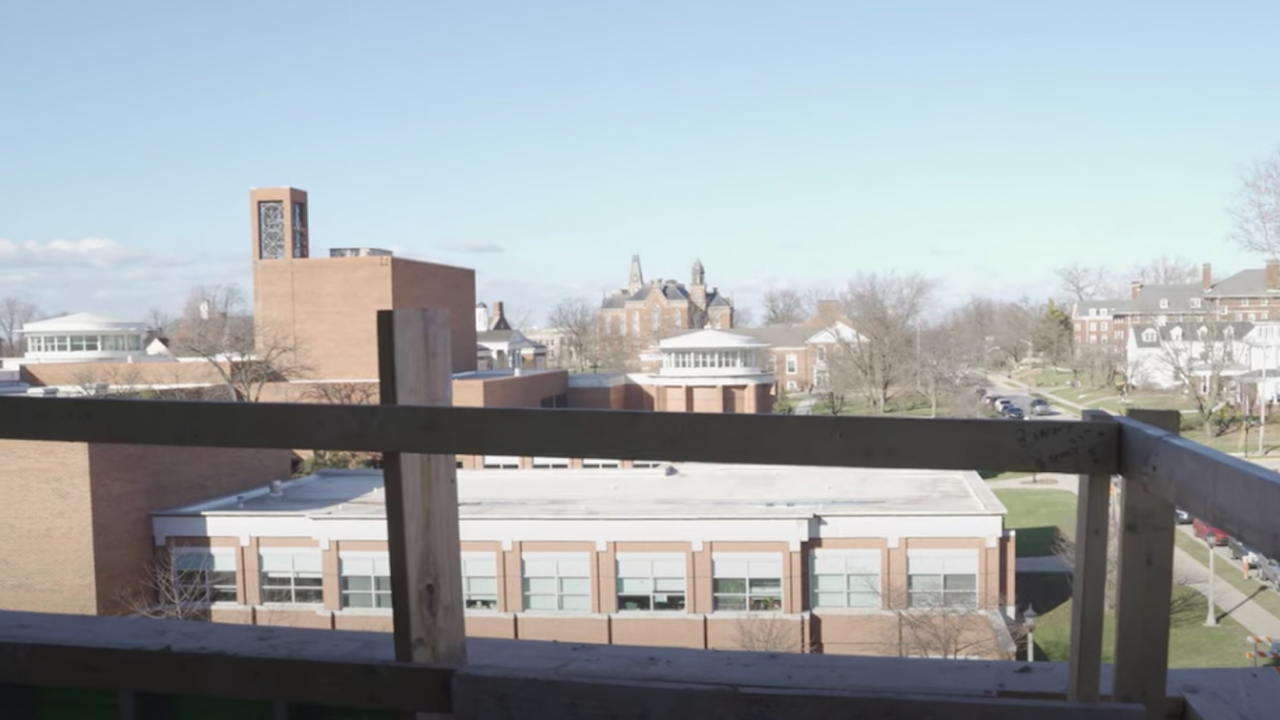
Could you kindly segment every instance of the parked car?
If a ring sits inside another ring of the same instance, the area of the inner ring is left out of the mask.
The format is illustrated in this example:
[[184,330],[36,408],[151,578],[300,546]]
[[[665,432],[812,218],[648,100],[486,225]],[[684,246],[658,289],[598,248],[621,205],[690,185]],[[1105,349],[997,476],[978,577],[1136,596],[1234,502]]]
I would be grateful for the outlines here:
[[1032,415],[1049,415],[1052,411],[1050,406],[1046,400],[1040,398],[1036,398],[1031,401],[1029,409]]
[[1180,508],[1175,508],[1175,522],[1178,524],[1191,524],[1194,519],[1188,512]]
[[1229,538],[1228,541],[1229,552],[1232,559],[1237,560],[1245,559],[1251,567],[1256,567],[1260,562],[1261,557],[1257,551],[1234,538]]
[[1009,419],[1024,420],[1025,416],[1024,412],[1019,408],[1010,404],[1005,407],[1001,412],[1003,416]]
[[1209,544],[1220,546],[1228,544],[1228,536],[1222,531],[1210,525],[1199,519],[1196,519],[1192,522],[1195,536]]
[[1006,408],[1014,406],[1013,402],[1007,398],[1000,398],[995,400],[992,407],[997,411],[1003,413]]
[[1280,564],[1275,560],[1260,556],[1258,566],[1258,578],[1261,582],[1271,585],[1273,589],[1280,591]]

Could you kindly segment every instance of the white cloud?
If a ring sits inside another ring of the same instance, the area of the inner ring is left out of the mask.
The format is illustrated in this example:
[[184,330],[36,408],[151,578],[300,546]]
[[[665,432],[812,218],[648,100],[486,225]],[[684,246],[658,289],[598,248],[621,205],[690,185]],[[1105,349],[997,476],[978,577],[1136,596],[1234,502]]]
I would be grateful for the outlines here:
[[21,242],[0,238],[0,261],[6,269],[75,267],[108,268],[126,265],[170,266],[183,262],[181,258],[155,253],[121,244],[111,239],[90,237],[76,240],[25,241]]

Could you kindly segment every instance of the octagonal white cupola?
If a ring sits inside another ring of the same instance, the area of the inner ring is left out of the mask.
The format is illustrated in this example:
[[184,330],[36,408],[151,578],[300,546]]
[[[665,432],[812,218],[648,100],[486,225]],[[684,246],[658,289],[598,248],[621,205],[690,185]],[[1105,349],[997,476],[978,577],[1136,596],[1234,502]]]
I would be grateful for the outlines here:
[[90,313],[78,313],[24,324],[21,330],[27,346],[24,359],[36,361],[88,361],[121,358],[144,354],[144,341],[149,328],[145,322],[122,321]]
[[658,344],[662,357],[662,365],[659,375],[666,377],[713,377],[761,375],[761,352],[767,349],[768,345],[748,336],[712,329],[706,329],[663,340]]

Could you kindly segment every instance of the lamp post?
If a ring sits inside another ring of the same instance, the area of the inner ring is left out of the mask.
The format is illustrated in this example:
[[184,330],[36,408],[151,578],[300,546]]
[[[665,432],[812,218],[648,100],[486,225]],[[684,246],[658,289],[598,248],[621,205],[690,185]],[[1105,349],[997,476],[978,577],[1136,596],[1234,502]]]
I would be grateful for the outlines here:
[[1216,618],[1214,598],[1214,583],[1216,572],[1214,568],[1215,564],[1214,559],[1216,555],[1214,551],[1214,544],[1216,540],[1216,535],[1210,533],[1206,533],[1206,541],[1209,553],[1208,591],[1207,595],[1208,605],[1205,627],[1216,627],[1218,623]]
[[1024,623],[1027,633],[1027,662],[1034,662],[1034,654],[1035,650],[1034,637],[1034,631],[1038,614],[1034,610],[1032,606],[1029,605],[1023,616]]

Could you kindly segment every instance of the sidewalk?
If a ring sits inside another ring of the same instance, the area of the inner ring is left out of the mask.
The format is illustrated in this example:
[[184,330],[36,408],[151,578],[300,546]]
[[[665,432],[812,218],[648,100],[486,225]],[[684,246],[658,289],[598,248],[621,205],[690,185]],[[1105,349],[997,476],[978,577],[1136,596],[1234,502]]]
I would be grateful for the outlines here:
[[[1219,609],[1218,617],[1231,617],[1253,634],[1280,637],[1280,619],[1248,598],[1221,578],[1214,578],[1214,604]],[[1174,577],[1208,597],[1209,571],[1206,565],[1180,548],[1174,547]],[[1031,483],[1024,478],[987,482],[990,489],[1063,490],[1078,494],[1078,481],[1075,476],[1059,474],[1042,474],[1039,479],[1056,479],[1056,483]],[[1018,558],[1016,571],[1048,572],[1053,561],[1045,558]],[[1180,527],[1177,532],[1188,532]]]

